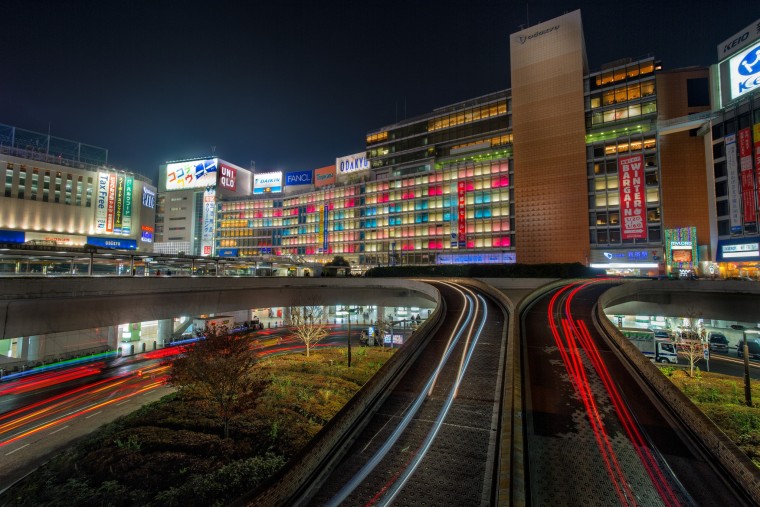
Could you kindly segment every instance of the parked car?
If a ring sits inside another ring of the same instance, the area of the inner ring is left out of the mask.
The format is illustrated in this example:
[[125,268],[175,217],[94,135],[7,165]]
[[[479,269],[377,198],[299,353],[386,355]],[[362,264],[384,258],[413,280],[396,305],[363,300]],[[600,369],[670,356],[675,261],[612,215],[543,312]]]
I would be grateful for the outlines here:
[[653,330],[655,338],[672,340],[673,336],[671,332],[667,330],[663,329],[655,329]]
[[708,339],[710,346],[710,351],[721,352],[728,352],[728,339],[721,333],[711,332]]
[[[760,359],[760,341],[755,339],[751,339],[747,341],[748,355],[750,359]],[[743,354],[744,346],[743,340],[740,340],[738,344],[737,355],[739,358],[743,358]]]

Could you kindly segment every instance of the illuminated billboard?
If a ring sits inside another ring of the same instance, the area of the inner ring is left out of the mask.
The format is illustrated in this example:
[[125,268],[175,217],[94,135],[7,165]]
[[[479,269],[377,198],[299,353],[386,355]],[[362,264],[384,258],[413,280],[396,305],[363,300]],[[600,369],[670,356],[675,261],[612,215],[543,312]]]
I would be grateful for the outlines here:
[[253,192],[254,194],[277,193],[282,192],[282,174],[281,170],[276,172],[272,172],[259,174],[254,174],[254,183]]
[[194,188],[212,187],[216,185],[217,173],[217,159],[198,160],[167,164],[166,169],[166,191]]
[[315,187],[320,187],[335,184],[335,174],[336,166],[333,165],[317,169],[314,170],[314,183]]
[[747,49],[739,53],[728,60],[728,67],[730,87],[730,99],[733,100],[754,90],[760,89],[760,40]]
[[286,173],[285,186],[301,185],[312,184],[313,179],[312,176],[312,171],[307,170],[307,171],[290,172]]
[[226,189],[230,190],[234,192],[236,190],[237,182],[237,169],[221,162],[219,165],[220,176],[219,174],[219,186]]
[[98,182],[96,203],[95,212],[95,232],[101,234],[106,232],[108,189],[108,185],[109,177],[107,173],[98,173]]
[[336,169],[339,174],[346,174],[370,169],[370,165],[365,152],[355,154],[336,159]]
[[143,187],[142,205],[147,208],[154,209],[156,204],[156,194],[155,190],[146,186]]
[[622,217],[621,232],[623,239],[647,239],[647,229],[644,174],[642,153],[619,158],[618,162],[619,168],[620,208]]

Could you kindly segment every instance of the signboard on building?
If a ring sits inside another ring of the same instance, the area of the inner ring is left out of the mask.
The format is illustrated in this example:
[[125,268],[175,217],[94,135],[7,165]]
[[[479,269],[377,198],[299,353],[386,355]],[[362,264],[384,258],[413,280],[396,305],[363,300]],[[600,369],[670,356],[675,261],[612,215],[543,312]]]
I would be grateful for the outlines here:
[[115,174],[109,174],[108,179],[106,223],[106,233],[114,233],[115,211],[116,192],[117,178]]
[[742,242],[726,242],[728,241],[719,242],[719,261],[728,260],[732,260],[736,261],[743,260],[757,260],[760,256],[760,241],[756,238],[747,238],[742,240]]
[[685,228],[669,229],[665,229],[665,253],[667,265],[674,269],[680,270],[687,269],[691,270],[698,265],[698,249],[696,227],[683,227]]
[[285,184],[287,186],[312,184],[312,171],[307,170],[305,171],[290,172],[286,173]]
[[622,239],[647,239],[647,227],[644,170],[643,158],[642,154],[627,156],[618,158],[619,174],[621,225],[621,231]]
[[124,205],[124,193],[126,176],[122,174],[118,174],[116,180],[115,208],[114,217],[114,233],[120,234],[122,231],[122,225]]
[[154,228],[150,226],[143,225],[142,227],[141,225],[141,240],[145,242],[151,243],[153,242]]
[[237,181],[237,169],[226,164],[219,162],[219,186],[222,188],[233,191],[236,191]]
[[754,173],[752,165],[752,135],[750,127],[739,130],[739,160],[741,179],[742,199],[744,214],[744,226],[756,224],[756,215]]
[[95,212],[95,233],[102,234],[106,232],[108,198],[108,185],[109,177],[107,173],[98,173],[98,179],[97,194]]
[[132,222],[132,205],[133,199],[134,177],[128,176],[125,181],[123,214],[122,223],[122,234],[127,235],[131,234]]
[[239,249],[235,248],[222,248],[217,251],[217,256],[220,257],[230,258],[231,257],[238,257]]
[[338,158],[336,158],[336,170],[341,175],[370,169],[369,161],[366,156],[366,152],[362,152],[356,154]]
[[254,183],[253,192],[254,194],[277,193],[282,192],[282,174],[281,170],[276,172],[272,172],[259,174],[254,174]]
[[725,135],[726,166],[727,172],[727,182],[730,228],[731,234],[737,234],[742,232],[742,222],[740,201],[741,195],[740,185],[738,175],[736,140],[736,134]]
[[166,169],[166,191],[181,190],[193,188],[201,188],[216,185],[217,177],[217,158],[212,159],[198,160],[167,164]]
[[321,168],[314,170],[314,183],[315,187],[320,187],[335,184],[336,166],[329,166]]
[[201,244],[201,256],[212,256],[214,233],[215,211],[215,189],[211,188],[207,188],[204,192],[203,203],[202,225]]
[[720,81],[722,106],[755,90],[760,90],[760,40],[752,43],[749,47],[739,52],[734,56],[727,60],[719,64]]
[[37,241],[52,242],[59,246],[83,246],[87,241],[85,236],[69,235],[65,234],[51,233],[27,232],[25,234],[25,241]]
[[759,38],[760,38],[760,19],[759,19],[742,30],[741,30],[722,42],[717,46],[718,60],[720,62],[744,48]]
[[458,248],[466,248],[466,206],[465,193],[466,189],[464,180],[457,183],[457,193],[458,197],[457,202],[458,224]]
[[137,248],[137,244],[136,240],[115,238],[104,238],[88,236],[87,239],[87,243],[93,245],[106,248],[133,250]]
[[760,123],[758,123],[753,125],[754,143],[754,147],[755,179],[757,183],[757,201],[760,205]]
[[154,209],[156,204],[156,193],[155,189],[150,188],[144,185],[143,188],[142,205],[147,208]]

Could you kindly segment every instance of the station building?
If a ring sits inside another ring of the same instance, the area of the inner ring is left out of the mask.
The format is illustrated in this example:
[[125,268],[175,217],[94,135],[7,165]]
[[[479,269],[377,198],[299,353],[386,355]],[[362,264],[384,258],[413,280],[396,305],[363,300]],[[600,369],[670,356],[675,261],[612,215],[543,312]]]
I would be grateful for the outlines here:
[[157,189],[151,183],[150,179],[141,175],[107,166],[107,149],[105,149],[7,125],[0,125],[0,244],[30,244],[52,246],[83,246],[87,244],[99,247],[152,252]]
[[707,123],[712,117],[709,68],[665,70],[656,58],[622,59],[589,71],[579,10],[515,33],[510,36],[512,88],[447,106],[367,133],[365,151],[352,156],[354,161],[366,156],[366,164],[336,159],[335,174],[322,175],[332,183],[319,186],[315,181],[288,194],[280,189],[241,198],[219,200],[214,247],[243,257],[268,252],[281,255],[297,255],[324,262],[339,254],[361,266],[405,264],[581,262],[622,274],[645,275],[699,270],[699,261],[711,258],[712,226],[707,202],[713,180],[706,168],[711,162]]

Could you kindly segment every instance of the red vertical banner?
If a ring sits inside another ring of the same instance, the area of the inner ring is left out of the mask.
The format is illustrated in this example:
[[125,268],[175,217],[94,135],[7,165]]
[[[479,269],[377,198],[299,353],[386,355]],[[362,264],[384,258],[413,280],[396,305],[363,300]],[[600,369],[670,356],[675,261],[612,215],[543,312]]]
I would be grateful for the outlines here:
[[738,134],[739,154],[740,161],[743,210],[745,225],[757,222],[756,221],[755,190],[752,163],[752,144],[750,128],[740,129]]
[[758,123],[753,126],[754,142],[754,151],[755,173],[755,179],[758,185],[757,192],[757,199],[760,203],[760,123]]
[[647,239],[646,220],[646,207],[643,159],[642,153],[618,158],[619,172],[620,203],[621,217],[621,229],[622,239]]
[[459,248],[466,247],[466,221],[465,198],[465,181],[459,181],[457,189],[458,191],[458,236]]
[[110,233],[114,232],[115,206],[116,196],[117,178],[116,174],[109,174],[108,185],[107,207],[106,224],[106,232]]

